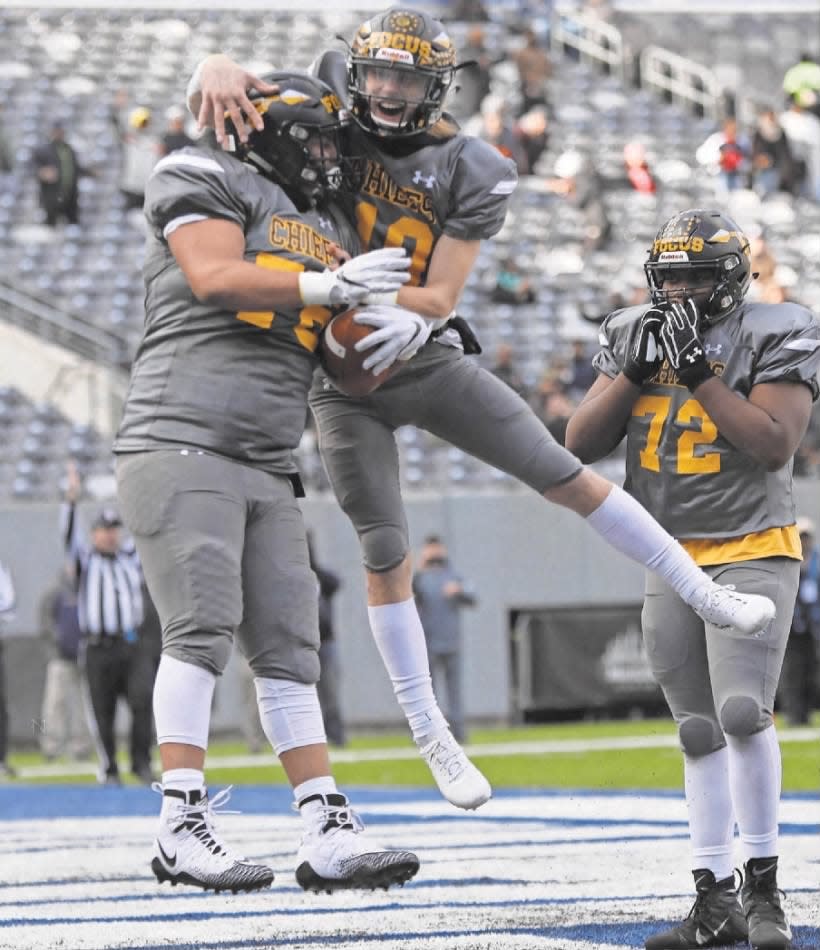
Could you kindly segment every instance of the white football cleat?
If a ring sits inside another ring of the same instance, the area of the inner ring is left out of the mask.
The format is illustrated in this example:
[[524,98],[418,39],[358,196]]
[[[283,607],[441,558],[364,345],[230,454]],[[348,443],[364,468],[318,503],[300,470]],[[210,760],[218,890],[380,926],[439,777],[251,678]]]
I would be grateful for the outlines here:
[[343,889],[387,889],[394,884],[404,885],[419,870],[419,859],[414,853],[406,851],[387,850],[367,839],[362,821],[342,793],[333,793],[326,795],[313,794],[299,803],[299,808],[310,807],[302,812],[305,828],[297,857],[296,880],[304,890],[329,893]]
[[449,729],[445,727],[430,737],[429,741],[419,745],[420,753],[426,761],[435,780],[443,796],[450,802],[460,808],[470,810],[476,809],[488,801],[492,794],[492,788],[483,774],[471,762]]
[[239,892],[252,891],[270,886],[274,878],[273,871],[267,866],[254,864],[235,854],[221,841],[214,827],[215,808],[226,803],[230,795],[230,789],[223,789],[209,802],[206,790],[183,791],[170,788],[165,789],[157,782],[153,790],[162,792],[164,808],[160,818],[160,828],[154,844],[154,856],[151,867],[159,883],[169,880],[173,886],[179,883],[193,885],[207,890]]
[[775,605],[768,597],[738,592],[733,585],[721,585],[711,582],[689,603],[693,610],[706,622],[714,626],[722,628],[732,627],[746,635],[759,635],[775,616]]

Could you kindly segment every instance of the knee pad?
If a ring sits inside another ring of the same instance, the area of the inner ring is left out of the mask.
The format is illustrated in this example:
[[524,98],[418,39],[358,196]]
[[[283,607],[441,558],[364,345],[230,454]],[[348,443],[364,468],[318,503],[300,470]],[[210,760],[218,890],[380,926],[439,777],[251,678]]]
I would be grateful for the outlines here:
[[725,744],[716,724],[709,720],[701,717],[693,716],[685,719],[678,726],[681,748],[686,755],[695,758],[704,756],[716,751]]
[[401,564],[409,550],[408,540],[405,532],[395,525],[380,524],[361,532],[359,536],[363,554],[364,564],[367,570],[376,573],[389,571]]
[[736,695],[728,697],[720,709],[719,718],[722,729],[728,735],[744,737],[752,735],[768,727],[772,722],[771,714],[764,711],[752,696]]

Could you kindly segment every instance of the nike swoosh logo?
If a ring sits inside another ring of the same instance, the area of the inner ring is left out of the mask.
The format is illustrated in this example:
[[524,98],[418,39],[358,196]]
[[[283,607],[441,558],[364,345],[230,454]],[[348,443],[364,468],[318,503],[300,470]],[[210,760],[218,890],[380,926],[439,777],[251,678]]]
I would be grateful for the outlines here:
[[759,877],[768,873],[777,867],[777,861],[768,866],[761,868],[753,868],[752,871],[753,876]]
[[781,928],[780,926],[776,926],[776,930],[787,939],[791,940],[792,936],[792,932],[790,927]]
[[710,942],[712,938],[712,934],[705,934],[698,928],[695,935],[696,941],[699,946],[705,945]]
[[176,852],[173,856],[169,856],[164,850],[161,844],[158,841],[158,847],[162,858],[167,865],[172,868],[176,865],[177,857]]

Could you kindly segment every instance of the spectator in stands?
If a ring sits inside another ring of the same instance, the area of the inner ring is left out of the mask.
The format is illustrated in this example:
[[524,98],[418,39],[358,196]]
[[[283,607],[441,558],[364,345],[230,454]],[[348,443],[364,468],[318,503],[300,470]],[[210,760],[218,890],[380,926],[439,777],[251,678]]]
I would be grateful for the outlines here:
[[13,618],[16,604],[16,594],[12,578],[8,569],[0,561],[0,781],[16,777],[16,772],[7,760],[8,748],[8,708],[6,688],[6,677],[4,659],[3,637],[5,624]]
[[800,103],[799,99],[794,99],[787,110],[779,115],[779,121],[787,137],[795,162],[796,193],[815,201],[820,201],[820,118]]
[[794,476],[820,477],[820,403],[815,403],[807,430],[795,456]]
[[448,112],[461,122],[479,113],[483,103],[491,90],[491,70],[496,61],[486,46],[484,30],[480,25],[475,25],[468,30],[465,43],[462,48],[460,58],[467,65],[458,73],[451,95],[448,99]]
[[536,294],[529,279],[513,258],[505,258],[500,264],[496,277],[496,281],[491,293],[491,298],[494,302],[514,305],[534,303]]
[[520,116],[514,125],[514,129],[520,141],[525,157],[520,174],[531,175],[535,173],[537,163],[547,146],[549,138],[549,119],[545,108],[536,107]]
[[35,150],[33,159],[40,188],[40,205],[45,212],[46,224],[50,227],[55,227],[61,218],[72,224],[78,223],[78,179],[84,173],[75,151],[65,140],[65,129],[63,123],[58,121],[52,124],[50,132],[49,141]]
[[451,17],[454,21],[477,22],[486,22],[490,20],[490,16],[482,0],[455,0],[452,8]]
[[67,563],[59,573],[54,583],[43,595],[40,605],[40,632],[47,643],[50,654],[47,664],[41,718],[40,749],[46,760],[52,760],[67,752],[73,759],[84,759],[89,756],[91,745],[83,707],[83,678],[78,660],[82,636],[79,623],[76,586],[71,565]]
[[100,760],[99,781],[107,785],[121,785],[114,730],[117,701],[120,696],[126,697],[131,713],[130,753],[132,774],[146,785],[154,781],[149,761],[152,739],[151,700],[155,673],[149,652],[139,647],[138,634],[144,615],[141,568],[133,544],[123,542],[121,518],[113,508],[102,508],[92,523],[90,545],[81,536],[76,508],[82,486],[76,466],[72,462],[67,471],[65,498],[60,513],[62,537],[66,552],[71,559],[78,596],[78,615],[84,643],[80,658],[87,686]]
[[817,653],[820,642],[820,552],[815,541],[816,528],[810,519],[802,517],[797,522],[802,548],[802,558],[799,584],[792,622],[783,663],[779,694],[784,712],[790,725],[796,726],[808,724],[814,706],[817,683]]
[[166,129],[159,144],[159,154],[163,156],[185,147],[195,145],[194,141],[185,130],[186,111],[179,107],[174,106],[167,109],[165,114],[166,122]]
[[127,87],[120,87],[114,92],[109,109],[109,120],[114,132],[117,143],[121,152],[128,129],[129,101],[129,93]]
[[711,173],[718,176],[721,190],[724,194],[746,186],[750,169],[751,145],[746,136],[739,133],[736,119],[732,116],[724,119],[719,130],[711,134],[697,149],[695,155],[697,162]]
[[571,343],[571,355],[563,379],[567,392],[568,397],[574,402],[578,402],[595,380],[597,374],[592,364],[592,355],[589,341],[582,339],[573,339]]
[[817,56],[808,52],[802,52],[799,61],[785,73],[783,81],[783,90],[789,99],[797,102],[820,118],[820,63]]
[[469,134],[474,134],[496,148],[504,156],[513,160],[519,174],[528,174],[528,160],[526,151],[508,112],[506,102],[499,96],[492,95],[486,97],[482,103],[480,118],[468,126]]
[[476,596],[471,587],[455,569],[451,563],[445,543],[436,535],[429,535],[425,539],[413,577],[412,588],[424,632],[436,694],[442,696],[442,684],[447,697],[445,712],[451,731],[458,742],[463,743],[467,740],[463,703],[463,653],[460,616],[462,608],[476,605]]
[[612,229],[604,201],[604,186],[600,175],[589,158],[579,151],[569,150],[561,154],[555,164],[555,177],[546,181],[547,188],[562,197],[566,198],[582,215],[584,224],[584,233],[583,246],[585,251],[598,250],[603,248],[609,243]]
[[654,194],[657,189],[656,181],[650,169],[646,149],[642,142],[634,140],[624,144],[623,155],[624,171],[628,185],[640,194]]
[[751,284],[748,295],[750,299],[763,303],[780,303],[788,299],[788,293],[777,278],[777,262],[769,244],[761,233],[750,240],[750,245],[752,269],[759,277]]
[[2,121],[2,114],[3,106],[0,102],[0,174],[5,174],[9,173],[13,170],[14,164],[12,149]]
[[751,186],[763,199],[778,191],[794,192],[794,161],[788,139],[773,108],[765,106],[759,110],[751,144]]
[[524,44],[512,57],[518,71],[520,103],[519,116],[537,107],[549,109],[549,100],[547,84],[553,72],[551,60],[547,52],[540,43],[537,33],[531,28],[527,28],[523,34]]
[[566,387],[561,378],[562,372],[560,367],[554,366],[544,373],[538,385],[533,402],[536,413],[558,443],[564,446],[566,439],[566,431],[568,422],[576,405],[566,392]]
[[527,388],[514,364],[514,352],[512,346],[507,343],[501,343],[496,347],[495,361],[491,368],[491,372],[521,396],[526,398]]
[[318,591],[320,643],[319,653],[320,667],[320,676],[316,685],[327,737],[330,743],[340,747],[346,745],[346,734],[340,706],[341,684],[338,648],[335,635],[333,599],[342,584],[338,575],[317,561],[312,536],[308,533],[308,549],[311,566],[317,578]]
[[152,170],[160,155],[161,146],[152,129],[152,112],[144,106],[138,106],[131,111],[128,118],[128,126],[123,139],[123,163],[120,181],[120,190],[125,200],[125,210],[141,209],[144,201],[145,187]]

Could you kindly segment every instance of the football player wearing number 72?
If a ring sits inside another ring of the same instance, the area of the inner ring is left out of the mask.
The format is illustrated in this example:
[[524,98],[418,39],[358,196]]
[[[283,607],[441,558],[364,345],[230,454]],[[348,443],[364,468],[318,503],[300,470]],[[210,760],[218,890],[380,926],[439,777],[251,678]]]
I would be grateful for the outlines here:
[[[642,628],[650,664],[677,724],[684,758],[693,875],[698,899],[682,924],[647,938],[647,950],[720,946],[747,939],[753,950],[787,950],[792,941],[777,887],[780,751],[771,714],[797,593],[801,556],[792,489],[792,462],[818,395],[817,373],[820,366],[820,325],[811,311],[794,303],[762,304],[744,300],[752,278],[748,239],[731,219],[717,211],[694,209],[673,216],[658,232],[645,267],[652,303],[612,312],[601,325],[601,350],[594,359],[599,375],[569,421],[566,444],[587,463],[607,455],[626,436],[626,489],[667,529],[715,580],[745,593],[767,596],[777,605],[774,620],[751,637],[704,622],[659,575],[647,574]],[[736,819],[745,865],[738,895],[732,845]]]
[[[476,342],[462,322],[449,321],[484,240],[500,231],[516,181],[515,165],[486,142],[463,134],[442,109],[456,69],[456,49],[443,24],[418,10],[397,6],[362,23],[347,50],[322,53],[311,68],[347,102],[355,122],[350,147],[369,161],[356,201],[357,228],[365,250],[404,246],[412,256],[411,280],[396,293],[370,295],[357,320],[377,325],[377,344],[368,359],[377,373],[398,359],[403,366],[370,395],[355,399],[339,391],[319,369],[309,395],[323,461],[335,494],[359,535],[366,574],[370,627],[415,741],[443,795],[458,808],[475,809],[491,798],[491,786],[456,742],[434,696],[424,635],[414,600],[407,520],[402,499],[395,429],[408,424],[421,428],[520,480],[545,499],[575,511],[617,550],[657,572],[689,604],[715,623],[754,630],[768,623],[774,606],[763,597],[741,595],[715,584],[671,537],[624,491],[590,470],[555,440],[522,398],[471,358]],[[213,125],[219,139],[225,139],[226,114],[239,138],[259,122],[247,90],[270,94],[275,88],[220,53],[203,60],[188,85],[188,103],[202,125]]]

